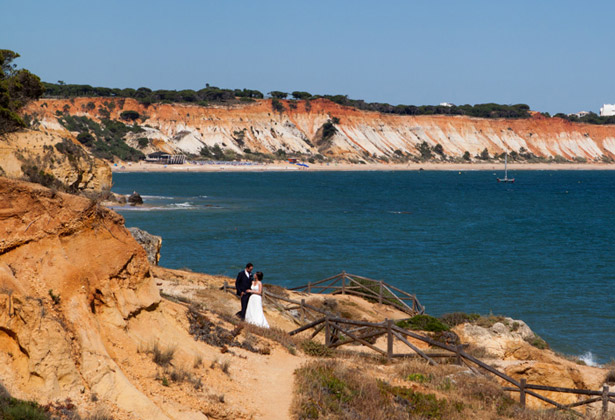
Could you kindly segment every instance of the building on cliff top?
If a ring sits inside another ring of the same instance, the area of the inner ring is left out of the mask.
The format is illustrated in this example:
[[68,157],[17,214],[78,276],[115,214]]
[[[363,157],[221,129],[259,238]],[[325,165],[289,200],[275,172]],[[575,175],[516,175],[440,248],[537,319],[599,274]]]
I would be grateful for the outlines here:
[[577,116],[575,117],[581,118],[585,116],[590,114],[590,112],[588,111],[580,111],[580,112],[568,114],[568,116]]
[[604,104],[603,107],[600,108],[600,116],[611,116],[615,115],[615,104]]

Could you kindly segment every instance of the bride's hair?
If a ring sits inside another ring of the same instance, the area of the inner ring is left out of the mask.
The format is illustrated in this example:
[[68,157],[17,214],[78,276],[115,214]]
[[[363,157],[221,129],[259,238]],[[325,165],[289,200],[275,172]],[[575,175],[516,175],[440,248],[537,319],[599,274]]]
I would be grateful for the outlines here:
[[262,272],[261,273],[260,271],[255,273],[255,277],[260,281],[262,281],[264,276]]

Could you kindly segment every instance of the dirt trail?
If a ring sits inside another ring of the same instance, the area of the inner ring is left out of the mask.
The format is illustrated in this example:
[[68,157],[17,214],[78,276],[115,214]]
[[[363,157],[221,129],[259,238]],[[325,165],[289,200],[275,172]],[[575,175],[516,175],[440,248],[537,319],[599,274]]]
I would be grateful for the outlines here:
[[275,348],[269,356],[248,357],[247,359],[241,359],[233,358],[230,369],[232,377],[243,391],[237,392],[228,398],[228,402],[235,405],[242,406],[245,411],[254,413],[254,419],[274,419],[285,420],[291,418],[290,411],[293,399],[294,371],[301,366],[304,361],[299,357],[291,355],[284,348]]

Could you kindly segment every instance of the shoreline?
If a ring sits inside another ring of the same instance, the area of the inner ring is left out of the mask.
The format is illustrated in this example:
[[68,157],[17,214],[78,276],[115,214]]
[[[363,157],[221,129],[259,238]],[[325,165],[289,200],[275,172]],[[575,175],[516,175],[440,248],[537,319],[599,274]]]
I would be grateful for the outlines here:
[[[113,173],[154,172],[277,172],[300,171],[308,172],[313,171],[415,171],[423,170],[432,171],[504,171],[504,163],[415,163],[393,164],[355,164],[345,163],[309,164],[305,167],[283,162],[269,163],[235,162],[226,162],[203,164],[188,163],[184,164],[163,164],[141,162],[135,163],[123,163],[109,164]],[[595,163],[508,163],[508,171],[547,170],[578,170],[582,171],[599,170],[615,170],[615,164]]]

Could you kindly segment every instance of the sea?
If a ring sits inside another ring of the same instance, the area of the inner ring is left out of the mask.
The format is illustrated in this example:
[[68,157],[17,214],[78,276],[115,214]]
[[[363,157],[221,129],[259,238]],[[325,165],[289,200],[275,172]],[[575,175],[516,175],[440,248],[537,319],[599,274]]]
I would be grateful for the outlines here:
[[140,193],[144,200],[144,206],[116,208],[129,227],[138,227],[163,238],[160,266],[235,277],[248,261],[264,274],[264,282],[290,287],[330,277],[342,271],[384,281],[417,296],[427,313],[435,316],[455,312],[503,315],[523,320],[557,352],[582,358],[587,364],[604,364],[615,358],[615,171],[514,171],[515,183],[501,184],[496,179],[501,173],[468,170],[464,171],[267,172],[115,173],[113,191],[120,194]]

